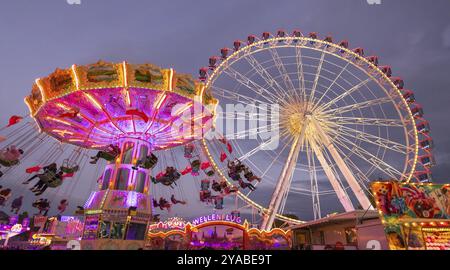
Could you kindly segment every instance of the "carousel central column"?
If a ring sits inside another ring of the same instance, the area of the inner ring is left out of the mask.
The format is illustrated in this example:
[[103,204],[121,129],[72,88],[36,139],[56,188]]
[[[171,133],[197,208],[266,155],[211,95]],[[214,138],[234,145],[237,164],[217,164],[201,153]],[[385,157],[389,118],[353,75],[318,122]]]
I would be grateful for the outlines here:
[[[117,144],[120,148],[121,152],[114,162],[112,161],[107,164],[99,182],[99,191],[92,192],[84,207],[85,221],[85,226],[83,236],[83,240],[106,239],[129,240],[144,240],[146,234],[148,223],[152,216],[152,212],[150,192],[150,170],[136,165],[139,160],[143,160],[152,152],[152,145],[148,140],[138,137],[122,137],[117,140]],[[92,244],[101,244],[102,241],[98,241]],[[95,246],[96,249],[104,249],[100,246]]]

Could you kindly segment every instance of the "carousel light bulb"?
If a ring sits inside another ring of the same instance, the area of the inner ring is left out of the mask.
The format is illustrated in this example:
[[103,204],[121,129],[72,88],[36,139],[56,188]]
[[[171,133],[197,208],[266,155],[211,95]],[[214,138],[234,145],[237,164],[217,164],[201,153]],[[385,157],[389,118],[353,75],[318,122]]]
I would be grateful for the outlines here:
[[189,109],[194,105],[191,103],[189,103],[184,105],[172,114],[174,115],[172,116],[178,116],[183,113],[187,110]]
[[100,103],[92,96],[88,93],[84,93],[84,94],[94,105],[96,107],[101,110],[102,110],[102,107]]
[[69,125],[73,125],[70,122],[60,119],[48,116],[48,117],[45,118],[48,120],[49,120],[63,124],[67,125],[71,126]]
[[167,96],[165,92],[164,92],[159,95],[157,100],[154,104],[154,109],[157,110],[159,109],[165,100]]
[[73,76],[75,79],[75,83],[76,89],[79,89],[79,79],[77,75],[76,69],[76,65],[74,65],[76,64],[72,65],[71,69],[73,74]]
[[128,88],[125,89],[126,93],[126,101],[128,106],[131,106],[131,100],[130,93]]

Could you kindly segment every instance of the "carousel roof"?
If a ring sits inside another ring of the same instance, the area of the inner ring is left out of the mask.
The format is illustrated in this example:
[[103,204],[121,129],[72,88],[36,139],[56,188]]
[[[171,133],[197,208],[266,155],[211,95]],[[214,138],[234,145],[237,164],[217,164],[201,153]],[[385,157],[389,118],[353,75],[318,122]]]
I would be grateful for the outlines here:
[[58,69],[47,77],[37,79],[32,88],[31,94],[24,99],[31,113],[42,131],[49,134],[62,142],[69,143],[87,148],[102,148],[112,143],[120,137],[135,137],[151,141],[155,149],[162,149],[185,143],[204,133],[212,124],[214,110],[217,100],[205,93],[203,84],[193,79],[190,75],[178,74],[172,69],[163,69],[151,64],[112,63],[100,61],[94,64],[83,66],[74,65],[68,69]]

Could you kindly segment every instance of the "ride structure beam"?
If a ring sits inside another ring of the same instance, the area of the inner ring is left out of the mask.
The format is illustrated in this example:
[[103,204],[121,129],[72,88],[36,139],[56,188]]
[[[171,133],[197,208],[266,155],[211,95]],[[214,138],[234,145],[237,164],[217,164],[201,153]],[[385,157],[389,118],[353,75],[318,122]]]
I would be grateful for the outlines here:
[[325,173],[337,195],[338,198],[344,208],[345,211],[348,212],[355,210],[353,205],[348,195],[343,188],[339,182],[333,171],[326,160],[322,152],[322,151],[313,140],[309,141],[309,142],[318,160],[323,168]]
[[290,186],[290,181],[293,176],[300,151],[301,151],[303,139],[309,122],[309,116],[305,116],[303,125],[300,134],[294,137],[293,143],[288,156],[273,194],[268,208],[268,212],[263,216],[263,220],[261,226],[262,230],[270,231],[272,227],[275,217],[279,210],[283,199]]
[[313,125],[315,130],[321,139],[322,143],[327,149],[330,153],[332,157],[335,161],[337,165],[356,197],[361,206],[365,209],[373,209],[373,207],[366,195],[364,191],[361,187],[351,171],[338,152],[332,143],[328,135],[324,131],[318,122],[312,117],[311,122]]

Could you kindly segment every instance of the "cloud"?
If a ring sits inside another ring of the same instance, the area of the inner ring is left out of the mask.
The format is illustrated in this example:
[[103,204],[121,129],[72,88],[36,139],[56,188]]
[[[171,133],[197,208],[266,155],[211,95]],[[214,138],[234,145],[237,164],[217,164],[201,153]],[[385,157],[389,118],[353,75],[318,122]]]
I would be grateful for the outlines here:
[[442,34],[442,37],[443,45],[445,48],[449,48],[450,46],[450,25],[448,25],[444,30]]

